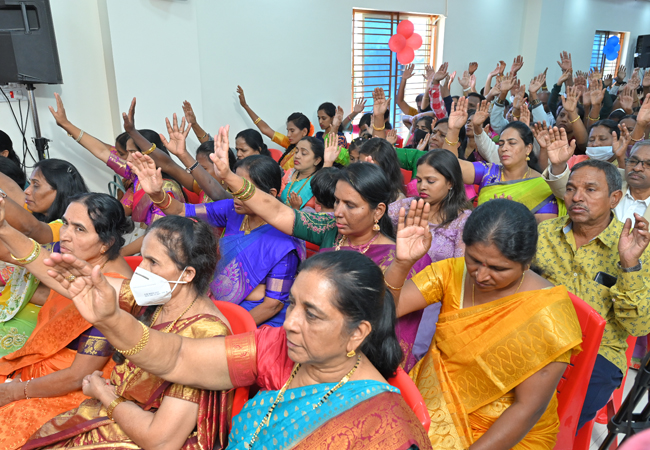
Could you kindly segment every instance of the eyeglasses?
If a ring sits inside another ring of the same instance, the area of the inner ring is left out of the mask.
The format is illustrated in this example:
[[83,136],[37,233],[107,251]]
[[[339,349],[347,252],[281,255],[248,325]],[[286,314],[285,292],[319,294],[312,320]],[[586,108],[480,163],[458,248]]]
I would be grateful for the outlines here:
[[650,160],[640,160],[636,158],[627,158],[629,159],[625,159],[626,165],[627,166],[631,168],[632,168],[636,167],[639,163],[641,163],[644,170],[646,169],[650,170]]

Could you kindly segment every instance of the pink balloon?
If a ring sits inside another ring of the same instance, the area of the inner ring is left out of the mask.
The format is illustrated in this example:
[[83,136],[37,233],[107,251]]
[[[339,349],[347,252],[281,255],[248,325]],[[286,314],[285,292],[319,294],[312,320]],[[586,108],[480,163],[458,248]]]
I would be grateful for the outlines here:
[[414,50],[415,50],[419,49],[422,45],[423,41],[422,37],[418,34],[414,32],[406,41],[406,45]]
[[397,55],[398,62],[404,65],[410,64],[414,59],[414,55],[415,56],[413,48],[406,46]]
[[394,34],[390,39],[388,44],[391,51],[398,53],[406,46],[407,40],[405,37],[399,34]]
[[408,39],[410,37],[411,37],[414,31],[414,27],[413,23],[409,20],[403,20],[398,24],[397,29],[397,33],[403,36]]

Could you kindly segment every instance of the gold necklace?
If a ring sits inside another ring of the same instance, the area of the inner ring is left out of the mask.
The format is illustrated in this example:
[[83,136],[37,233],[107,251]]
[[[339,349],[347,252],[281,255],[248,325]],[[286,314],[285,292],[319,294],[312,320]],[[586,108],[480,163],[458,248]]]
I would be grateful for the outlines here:
[[[472,284],[472,307],[476,306],[475,305],[475,287],[476,283],[474,281]],[[517,289],[513,295],[517,294],[523,283],[525,275],[525,271],[522,275],[522,278]]]
[[[293,185],[298,181],[298,178],[300,174],[296,171],[296,176],[289,186],[287,191],[287,195],[285,203],[287,206],[291,206],[290,201],[290,196]],[[305,186],[307,183],[305,182],[299,189],[296,193],[298,195]],[[314,172],[304,179],[305,181],[310,179],[314,174],[316,172]]]
[[[197,296],[186,309],[182,312],[180,316],[175,320],[167,327],[162,331],[165,332],[169,332],[173,327],[191,308],[197,299],[199,297]],[[151,323],[153,328],[153,325],[154,327],[156,321],[162,310],[162,305],[160,305],[156,310],[154,314],[153,319]]]
[[[500,173],[500,180],[501,182],[506,181],[510,181],[508,180],[504,180],[503,166],[501,166]],[[530,171],[530,167],[528,167],[528,168],[522,179],[523,180],[527,179],[529,175]]]
[[[335,246],[335,251],[340,251],[341,246],[346,242],[348,242],[349,247],[354,250],[362,254],[366,253],[372,244],[379,236],[380,232],[377,232],[367,243],[356,246],[352,245],[349,241],[347,235],[342,236],[337,243],[336,248]],[[362,247],[365,245],[365,248]]]
[[253,228],[250,227],[249,221],[249,217],[250,216],[246,215],[245,216],[240,227],[240,231],[244,231],[244,234],[247,235],[251,233],[254,230],[262,226],[267,224],[268,223],[264,221]]
[[[245,443],[245,448],[250,449],[256,441],[263,426],[268,426],[271,417],[274,410],[283,399],[284,394],[293,380],[301,366],[301,364],[296,364],[287,382],[284,384],[274,402],[254,433],[249,443]],[[332,393],[348,382],[360,364],[361,359],[361,355],[358,355],[357,361],[354,367],[333,387],[321,398],[319,402],[313,405],[313,409],[315,409],[323,404]]]

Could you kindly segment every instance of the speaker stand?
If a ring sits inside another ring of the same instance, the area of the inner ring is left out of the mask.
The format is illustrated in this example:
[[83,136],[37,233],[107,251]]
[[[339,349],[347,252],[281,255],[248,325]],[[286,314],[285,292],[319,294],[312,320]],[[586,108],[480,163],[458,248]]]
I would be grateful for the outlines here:
[[39,119],[36,105],[35,90],[35,85],[32,83],[26,83],[26,88],[28,92],[28,99],[31,110],[35,134],[33,140],[35,144],[39,160],[40,161],[46,159],[46,152],[48,148],[49,139],[42,137],[41,132]]

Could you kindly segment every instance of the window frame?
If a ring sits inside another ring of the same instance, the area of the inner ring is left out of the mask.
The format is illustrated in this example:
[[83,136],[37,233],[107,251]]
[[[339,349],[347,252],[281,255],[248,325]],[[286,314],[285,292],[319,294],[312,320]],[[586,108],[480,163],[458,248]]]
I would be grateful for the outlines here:
[[[615,78],[619,65],[620,67],[625,41],[625,32],[610,31],[604,30],[596,30],[592,44],[592,52],[590,62],[590,68],[596,68],[605,76],[610,74]],[[611,62],[607,60],[604,54],[603,49],[608,39],[613,36],[619,37],[620,47],[617,59]],[[594,63],[594,48],[596,44],[596,39],[600,36],[605,38],[599,43],[598,52],[598,57],[600,60],[596,66]],[[614,64],[606,69],[607,64]]]

